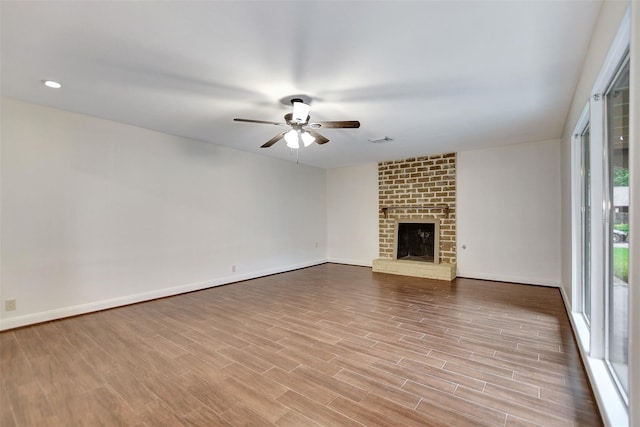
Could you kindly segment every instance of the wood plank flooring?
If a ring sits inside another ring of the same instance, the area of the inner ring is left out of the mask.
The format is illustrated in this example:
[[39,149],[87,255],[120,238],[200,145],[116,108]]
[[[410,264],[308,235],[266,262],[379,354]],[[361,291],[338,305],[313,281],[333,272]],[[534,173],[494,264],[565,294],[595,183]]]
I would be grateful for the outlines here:
[[23,426],[481,426],[602,426],[579,356],[558,289],[463,279],[447,282],[372,273],[369,268],[328,264],[159,300],[0,333],[0,426]]

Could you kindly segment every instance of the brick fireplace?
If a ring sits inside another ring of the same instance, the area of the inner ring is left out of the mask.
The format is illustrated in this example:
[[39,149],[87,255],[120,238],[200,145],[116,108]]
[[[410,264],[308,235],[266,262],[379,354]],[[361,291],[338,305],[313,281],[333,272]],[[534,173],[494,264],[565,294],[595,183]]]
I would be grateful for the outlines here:
[[[379,211],[379,250],[380,258],[373,261],[373,271],[446,280],[452,280],[456,273],[456,153],[438,155],[378,163]],[[413,255],[398,257],[399,244],[398,240],[399,224],[435,224],[432,228],[413,226],[410,236],[403,239],[423,239],[431,232],[437,233],[432,244],[437,245],[434,255]]]

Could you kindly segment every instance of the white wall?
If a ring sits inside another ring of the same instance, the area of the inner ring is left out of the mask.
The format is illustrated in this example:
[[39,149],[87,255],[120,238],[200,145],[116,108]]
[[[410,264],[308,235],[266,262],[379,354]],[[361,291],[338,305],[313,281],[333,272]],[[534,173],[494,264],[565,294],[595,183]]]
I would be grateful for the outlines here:
[[296,268],[326,262],[326,174],[324,170],[260,156],[104,120],[2,98],[1,123],[1,252],[0,299],[16,298],[18,310],[7,312],[3,303],[0,312],[0,325],[3,329]]
[[560,281],[560,145],[558,140],[547,141],[462,152],[458,153],[457,176],[457,267],[459,276],[512,282],[558,286]]
[[371,266],[373,259],[378,258],[378,176],[377,163],[354,166],[327,170],[327,192],[328,256],[330,262],[367,266]]

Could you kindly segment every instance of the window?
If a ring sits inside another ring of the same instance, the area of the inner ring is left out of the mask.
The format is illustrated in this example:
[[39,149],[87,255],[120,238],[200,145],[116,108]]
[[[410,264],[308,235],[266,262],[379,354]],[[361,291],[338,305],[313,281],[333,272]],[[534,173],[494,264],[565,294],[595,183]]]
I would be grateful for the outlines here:
[[580,136],[580,179],[581,201],[580,212],[581,210],[581,225],[580,229],[581,235],[581,262],[580,266],[581,270],[582,306],[582,312],[587,323],[590,324],[591,318],[591,240],[590,231],[591,227],[590,164],[590,128],[588,122]]
[[[592,286],[592,244],[593,223],[591,202],[593,198],[592,177],[592,168],[591,164],[594,159],[591,152],[594,148],[591,143],[590,104],[586,103],[574,129],[572,145],[572,214],[574,219],[572,226],[572,238],[574,254],[572,263],[573,267],[572,276],[573,276],[572,307],[573,312],[579,315],[577,327],[585,331],[576,333],[584,349],[588,352],[590,348],[590,337],[588,330],[591,326]],[[599,276],[596,271],[595,276]]]
[[629,376],[628,371],[628,360],[629,306],[628,291],[629,245],[627,238],[630,226],[628,218],[629,192],[629,72],[630,62],[628,56],[623,62],[605,96],[606,132],[606,146],[608,155],[606,165],[608,179],[606,195],[608,210],[605,215],[609,220],[606,267],[607,274],[606,281],[607,319],[607,344],[606,359],[612,373],[624,395],[628,395]]
[[606,425],[629,425],[630,366],[637,362],[629,359],[629,314],[630,310],[629,287],[638,286],[629,279],[629,236],[635,231],[629,220],[630,168],[629,148],[638,146],[630,139],[630,39],[630,9],[628,8],[592,88],[588,104],[575,124],[572,140],[572,318],[580,349]]

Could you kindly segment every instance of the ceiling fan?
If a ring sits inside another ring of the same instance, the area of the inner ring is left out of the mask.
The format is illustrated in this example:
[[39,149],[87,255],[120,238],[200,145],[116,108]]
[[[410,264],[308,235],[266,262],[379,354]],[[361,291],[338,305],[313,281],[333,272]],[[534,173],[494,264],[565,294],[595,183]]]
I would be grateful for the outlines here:
[[262,145],[261,148],[267,148],[271,146],[282,139],[284,139],[288,147],[296,149],[302,145],[307,147],[314,142],[318,144],[325,144],[330,140],[317,132],[316,129],[345,128],[360,128],[360,121],[333,121],[311,122],[309,114],[310,108],[310,97],[301,96],[288,99],[293,107],[293,112],[284,115],[285,123],[248,119],[234,118],[234,121],[254,123],[269,124],[279,126],[286,126],[290,128],[281,132]]

